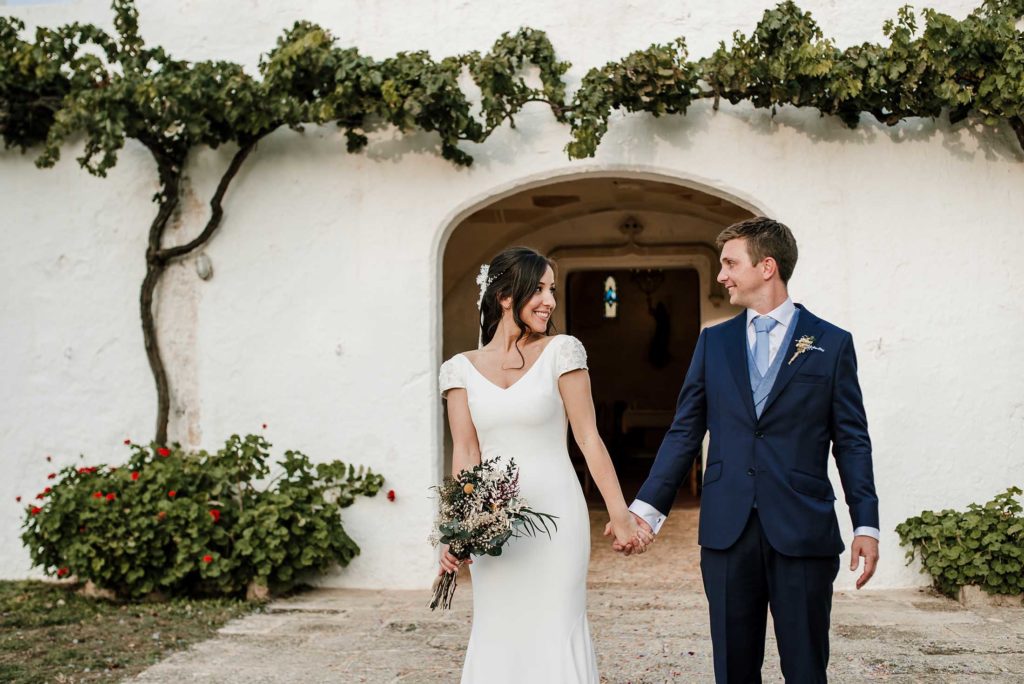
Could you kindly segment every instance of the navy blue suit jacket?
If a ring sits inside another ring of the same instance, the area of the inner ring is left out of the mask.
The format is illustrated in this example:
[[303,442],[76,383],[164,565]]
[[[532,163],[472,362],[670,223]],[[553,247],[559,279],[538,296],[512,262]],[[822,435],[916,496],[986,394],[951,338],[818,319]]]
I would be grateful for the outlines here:
[[[659,450],[654,465],[637,497],[667,515],[680,485],[700,452],[705,432],[710,432],[710,445],[704,473],[698,543],[712,549],[727,550],[741,534],[756,498],[760,522],[768,541],[776,551],[789,556],[834,556],[843,550],[827,468],[830,443],[854,526],[879,527],[878,501],[874,486],[871,446],[857,373],[852,335],[801,308],[791,344],[777,353],[787,355],[759,420],[755,415],[747,361],[746,311],[728,321],[702,331],[680,393],[675,418]],[[814,345],[825,351],[807,350],[790,363],[797,339],[813,335]]]

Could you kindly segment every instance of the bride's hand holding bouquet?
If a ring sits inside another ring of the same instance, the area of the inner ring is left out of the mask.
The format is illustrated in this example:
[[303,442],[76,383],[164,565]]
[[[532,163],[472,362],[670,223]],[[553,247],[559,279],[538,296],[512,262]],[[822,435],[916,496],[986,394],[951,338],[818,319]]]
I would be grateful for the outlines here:
[[430,541],[434,545],[444,544],[438,581],[436,582],[430,608],[449,608],[456,587],[458,566],[464,561],[472,564],[471,555],[500,556],[505,545],[513,538],[524,536],[535,536],[542,532],[550,538],[551,534],[548,524],[557,531],[556,516],[531,510],[527,501],[520,496],[518,468],[512,459],[502,468],[498,459],[490,459],[470,469],[463,470],[454,478],[448,477],[438,488],[439,512]]

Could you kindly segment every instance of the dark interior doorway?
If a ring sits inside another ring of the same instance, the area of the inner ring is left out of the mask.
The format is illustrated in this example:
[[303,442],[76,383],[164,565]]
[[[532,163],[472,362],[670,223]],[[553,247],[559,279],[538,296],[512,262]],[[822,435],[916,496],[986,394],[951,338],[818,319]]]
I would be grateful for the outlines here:
[[[577,271],[567,275],[565,303],[568,332],[581,340],[587,349],[598,427],[612,457],[627,502],[632,501],[648,473],[666,431],[671,423],[678,394],[700,332],[700,293],[698,272],[692,269],[629,269]],[[601,496],[590,480],[581,454],[570,436],[570,452],[589,502],[600,504]],[[699,460],[693,473],[684,479],[675,506],[696,504],[699,493]],[[614,299],[615,307],[605,307]]]

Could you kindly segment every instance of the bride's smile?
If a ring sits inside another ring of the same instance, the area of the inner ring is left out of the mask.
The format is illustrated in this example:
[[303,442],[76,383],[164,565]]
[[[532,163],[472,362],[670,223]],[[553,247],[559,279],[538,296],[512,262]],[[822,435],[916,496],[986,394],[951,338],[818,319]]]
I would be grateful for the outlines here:
[[519,317],[522,321],[532,332],[544,334],[548,331],[548,326],[551,315],[557,304],[555,298],[554,272],[549,266],[541,278],[533,295],[527,303],[521,310]]

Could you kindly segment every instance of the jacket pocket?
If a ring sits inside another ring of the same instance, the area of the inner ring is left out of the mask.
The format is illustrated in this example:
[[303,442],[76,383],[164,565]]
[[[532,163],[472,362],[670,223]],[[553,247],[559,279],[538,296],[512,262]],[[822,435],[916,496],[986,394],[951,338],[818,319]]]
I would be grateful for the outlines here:
[[827,479],[822,479],[797,470],[791,470],[789,477],[789,484],[796,491],[803,494],[827,501],[834,501],[836,498],[833,492],[831,484]]
[[703,481],[702,481],[705,486],[720,479],[722,472],[722,461],[707,464],[704,474]]

